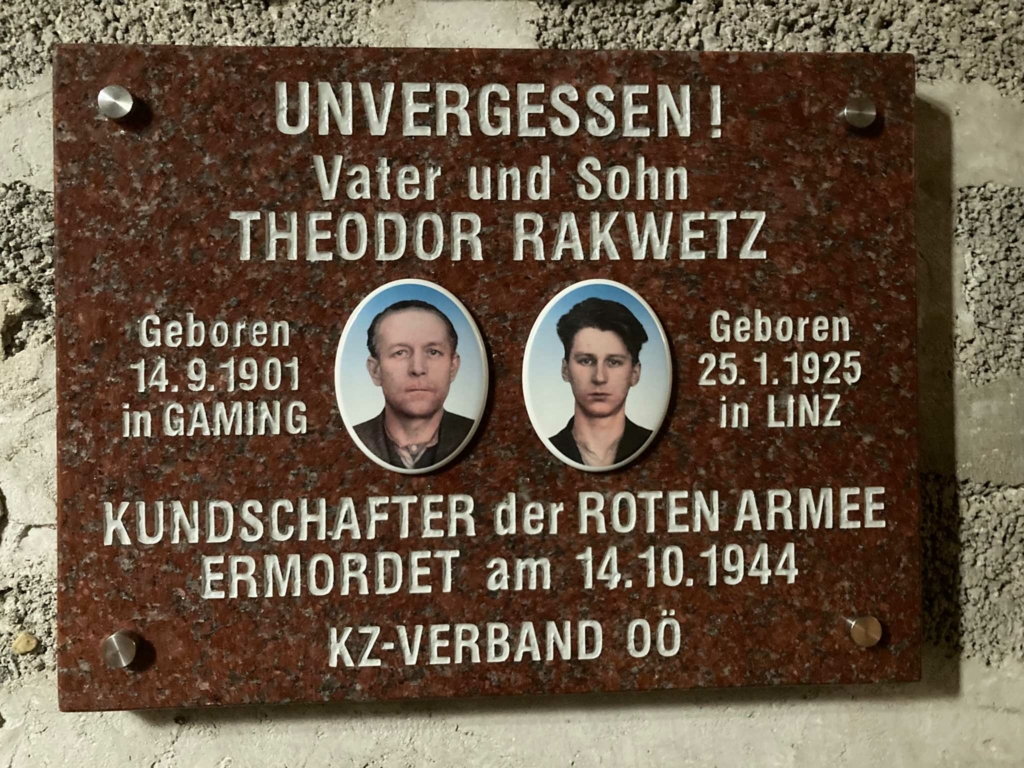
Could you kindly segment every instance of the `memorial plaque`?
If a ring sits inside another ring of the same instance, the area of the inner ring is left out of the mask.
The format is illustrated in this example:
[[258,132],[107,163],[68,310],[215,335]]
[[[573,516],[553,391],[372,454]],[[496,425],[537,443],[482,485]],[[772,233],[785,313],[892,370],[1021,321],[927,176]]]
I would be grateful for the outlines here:
[[917,680],[921,660],[912,57],[891,55],[129,47],[59,47],[54,72],[58,335],[59,685],[63,710]]

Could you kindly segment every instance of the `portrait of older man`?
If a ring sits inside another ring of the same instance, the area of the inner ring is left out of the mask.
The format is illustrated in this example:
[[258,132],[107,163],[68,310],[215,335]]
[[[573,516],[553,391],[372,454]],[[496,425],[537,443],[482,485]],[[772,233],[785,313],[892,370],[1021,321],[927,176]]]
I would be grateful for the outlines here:
[[626,401],[630,391],[641,379],[640,351],[648,336],[641,323],[625,305],[612,300],[593,297],[580,301],[557,321],[556,331],[564,349],[561,371],[562,379],[569,383],[575,401],[574,412],[564,428],[550,439],[551,444],[569,460],[589,467],[606,468],[627,460],[643,448],[653,432],[632,422],[626,415]]
[[435,306],[420,300],[403,300],[388,306],[374,317],[367,332],[368,357],[365,365],[374,384],[382,390],[385,405],[378,415],[355,426],[354,431],[365,446],[383,461],[398,468],[424,469],[444,461],[462,445],[474,426],[474,420],[448,411],[444,407],[451,385],[459,371],[458,335],[450,319]]

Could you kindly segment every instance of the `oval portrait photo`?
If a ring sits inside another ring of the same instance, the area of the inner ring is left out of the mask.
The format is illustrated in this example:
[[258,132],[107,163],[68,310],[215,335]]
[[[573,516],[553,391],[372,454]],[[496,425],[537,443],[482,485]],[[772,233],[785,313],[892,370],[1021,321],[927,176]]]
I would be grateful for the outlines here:
[[468,444],[478,425],[487,399],[488,371],[483,341],[475,323],[465,306],[443,287],[423,280],[405,279],[382,285],[363,299],[349,317],[341,336],[335,362],[335,386],[340,413],[348,432],[360,449],[377,464],[401,473],[418,474],[436,470],[454,459]]
[[665,333],[649,304],[629,287],[609,280],[586,280],[570,286],[555,296],[543,309],[534,324],[526,346],[523,368],[523,390],[531,424],[549,451],[565,463],[584,471],[605,471],[622,467],[637,458],[654,438],[667,412],[672,387],[671,360]]

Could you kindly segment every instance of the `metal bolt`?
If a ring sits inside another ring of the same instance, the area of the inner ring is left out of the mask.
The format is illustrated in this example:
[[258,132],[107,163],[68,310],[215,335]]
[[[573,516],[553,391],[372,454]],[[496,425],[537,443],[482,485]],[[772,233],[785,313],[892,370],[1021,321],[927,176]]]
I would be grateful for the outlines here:
[[134,105],[134,98],[128,90],[118,85],[109,85],[100,91],[97,98],[98,107],[100,114],[109,119],[120,120],[128,116]]
[[124,669],[129,667],[135,660],[138,648],[137,641],[131,633],[124,631],[118,631],[103,640],[102,651],[105,662],[111,669]]
[[863,648],[869,648],[878,644],[881,640],[883,633],[882,627],[878,619],[873,616],[861,616],[854,619],[848,619],[847,621],[850,631],[850,636],[856,645]]
[[857,95],[851,96],[841,114],[850,126],[857,129],[865,129],[872,125],[877,117],[877,110],[873,101],[865,95]]

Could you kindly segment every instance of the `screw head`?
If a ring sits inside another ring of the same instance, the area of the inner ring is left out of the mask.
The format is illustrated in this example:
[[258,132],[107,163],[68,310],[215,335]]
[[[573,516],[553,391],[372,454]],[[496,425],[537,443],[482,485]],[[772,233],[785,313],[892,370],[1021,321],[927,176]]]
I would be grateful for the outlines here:
[[877,117],[877,110],[875,104],[869,97],[859,94],[851,97],[842,112],[842,116],[851,127],[858,129],[864,129],[870,127],[875,121]]
[[109,119],[118,120],[125,118],[132,110],[134,103],[133,97],[129,91],[120,85],[111,85],[103,88],[98,94],[97,101],[100,114]]
[[848,621],[850,631],[850,635],[855,644],[863,648],[868,648],[873,647],[881,641],[883,633],[883,629],[878,619],[873,616],[861,616]]
[[127,669],[135,660],[138,649],[138,643],[131,633],[124,631],[118,631],[107,637],[102,644],[102,655],[107,666],[113,669]]

